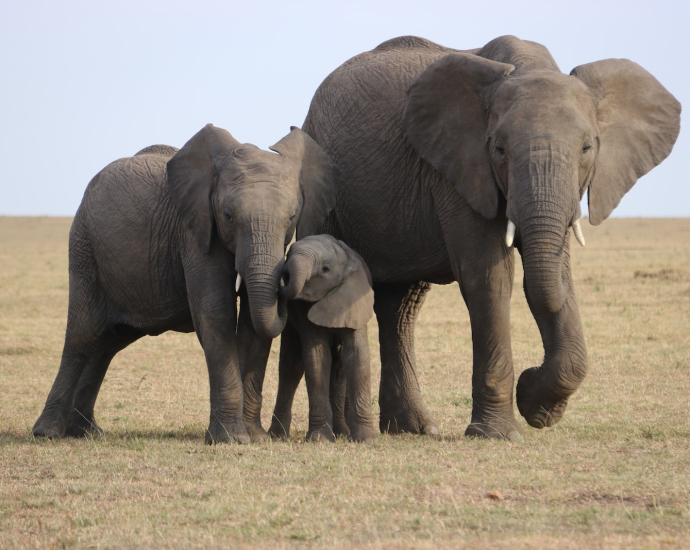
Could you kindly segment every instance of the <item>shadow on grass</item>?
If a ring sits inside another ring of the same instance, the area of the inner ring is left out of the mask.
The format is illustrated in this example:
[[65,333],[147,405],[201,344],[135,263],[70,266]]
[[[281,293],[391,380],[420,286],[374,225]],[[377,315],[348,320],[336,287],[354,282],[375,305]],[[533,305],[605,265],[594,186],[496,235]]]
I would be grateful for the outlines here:
[[76,443],[84,441],[109,443],[139,441],[171,441],[204,443],[204,430],[194,427],[183,427],[176,430],[146,429],[138,430],[115,430],[106,432],[105,435],[88,435],[82,438],[76,438],[68,437],[53,439],[42,437],[34,437],[30,430],[14,430],[10,429],[0,430],[0,447],[31,443],[47,445],[62,442]]

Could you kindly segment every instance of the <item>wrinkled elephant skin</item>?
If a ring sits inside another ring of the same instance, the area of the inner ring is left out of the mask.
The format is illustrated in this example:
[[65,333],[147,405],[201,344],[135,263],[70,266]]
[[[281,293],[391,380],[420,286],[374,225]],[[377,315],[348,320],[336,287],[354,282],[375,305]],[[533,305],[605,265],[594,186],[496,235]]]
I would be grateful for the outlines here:
[[409,35],[388,41],[373,50],[354,57],[330,74],[315,93],[303,128],[335,160],[341,172],[335,211],[323,229],[361,253],[373,276],[382,365],[380,390],[381,430],[438,434],[438,427],[422,399],[415,369],[414,325],[430,283],[458,282],[470,315],[473,346],[473,411],[466,435],[513,439],[521,436],[513,411],[514,372],[510,336],[510,302],[514,271],[513,245],[519,250],[524,266],[524,291],[545,345],[543,365],[524,371],[517,386],[517,407],[530,425],[539,428],[556,424],[587,371],[587,355],[570,268],[570,227],[583,245],[579,203],[588,190],[590,223],[597,225],[607,218],[636,180],[668,157],[679,132],[680,104],[652,75],[630,60],[612,59],[577,66],[569,75],[563,74],[545,47],[510,36],[499,37],[478,50],[457,51]]

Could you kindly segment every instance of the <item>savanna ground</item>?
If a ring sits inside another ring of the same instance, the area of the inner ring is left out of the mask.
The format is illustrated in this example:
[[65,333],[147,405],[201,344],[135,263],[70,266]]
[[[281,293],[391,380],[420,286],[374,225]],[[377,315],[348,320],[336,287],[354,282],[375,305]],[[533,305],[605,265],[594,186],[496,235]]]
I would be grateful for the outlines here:
[[[471,341],[468,316],[456,285],[433,287],[417,326],[418,373],[423,393],[443,432],[440,439],[411,436],[380,436],[374,445],[303,443],[307,422],[306,392],[301,385],[296,402],[292,439],[259,445],[203,445],[203,435],[208,419],[208,381],[202,352],[194,335],[170,334],[140,340],[114,358],[97,403],[97,417],[107,436],[88,440],[35,440],[30,433],[58,368],[64,334],[68,296],[67,241],[71,218],[0,218],[0,547],[248,547],[493,548],[657,548],[690,547],[690,220],[610,220],[596,229],[585,223],[587,248],[573,247],[574,274],[589,352],[590,374],[571,400],[564,420],[553,428],[537,432],[522,422],[527,436],[522,444],[462,438],[471,410]],[[512,323],[515,372],[540,363],[542,344],[521,290],[521,270],[518,266],[513,296]],[[272,350],[265,383],[264,426],[268,426],[277,385],[277,341]],[[378,385],[377,331],[374,321],[370,325],[374,381]]]

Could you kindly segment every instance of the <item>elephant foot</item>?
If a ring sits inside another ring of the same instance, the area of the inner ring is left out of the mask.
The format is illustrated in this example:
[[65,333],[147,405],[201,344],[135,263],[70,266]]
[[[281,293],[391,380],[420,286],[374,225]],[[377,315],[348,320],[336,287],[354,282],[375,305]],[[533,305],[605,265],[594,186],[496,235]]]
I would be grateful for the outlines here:
[[259,421],[246,421],[245,419],[244,425],[252,443],[262,443],[268,441],[269,437],[268,433],[264,430]]
[[512,414],[501,417],[474,417],[465,432],[465,437],[474,437],[514,441],[515,442],[524,440],[522,430]]
[[205,435],[205,442],[210,445],[218,443],[225,443],[234,442],[243,444],[250,443],[251,440],[242,421],[226,421],[222,422],[215,417],[211,417],[210,423]]
[[273,415],[272,423],[268,431],[268,436],[273,439],[278,439],[289,438],[290,433],[291,417],[281,417]]
[[317,429],[311,429],[307,432],[306,439],[307,441],[316,442],[335,442],[335,435],[330,427],[331,426],[326,425]]
[[406,409],[398,408],[394,410],[384,408],[382,403],[379,424],[381,433],[399,434],[400,433],[412,433],[433,436],[439,436],[440,432],[437,424],[424,404],[416,409]]
[[350,436],[350,430],[344,418],[337,416],[339,417],[334,417],[334,421],[333,432],[336,436]]
[[369,427],[356,427],[351,430],[349,435],[349,439],[354,442],[365,443],[372,443],[377,439],[378,433],[373,425]]
[[104,436],[106,432],[97,425],[94,414],[85,415],[74,409],[69,418],[65,432],[65,436],[77,438],[100,436]]
[[554,385],[550,379],[550,372],[542,367],[533,367],[523,371],[519,378],[516,390],[516,401],[520,413],[532,427],[539,429],[554,426],[562,417],[568,404],[568,397],[559,396],[551,389]]
[[61,417],[56,418],[48,415],[44,412],[41,415],[32,428],[32,434],[36,437],[46,437],[51,439],[64,437],[66,428],[66,421]]

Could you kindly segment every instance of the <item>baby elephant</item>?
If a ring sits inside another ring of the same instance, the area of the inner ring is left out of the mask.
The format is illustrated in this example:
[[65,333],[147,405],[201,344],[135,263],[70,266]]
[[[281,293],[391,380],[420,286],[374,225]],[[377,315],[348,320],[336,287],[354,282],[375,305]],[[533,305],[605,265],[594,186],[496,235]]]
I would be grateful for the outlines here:
[[[278,394],[270,434],[281,438],[289,435],[293,396],[304,371],[309,401],[309,428],[306,439],[316,441],[324,439],[334,441],[336,434],[347,434],[354,441],[373,441],[377,436],[372,410],[370,388],[370,366],[366,324],[373,315],[374,297],[370,272],[361,257],[342,242],[328,235],[308,236],[294,243],[290,249],[282,272],[280,294],[288,300],[288,323],[281,337],[280,374]],[[338,383],[344,376],[345,385]]]

